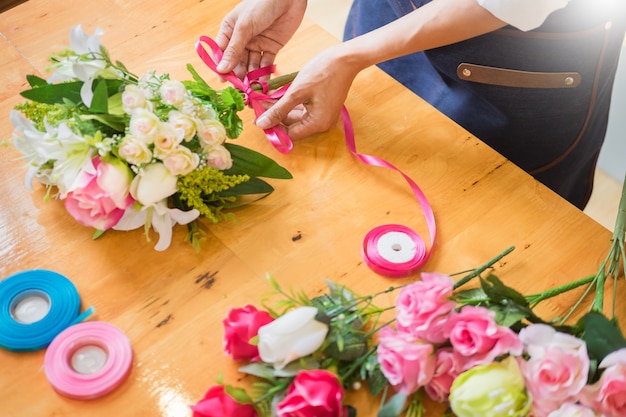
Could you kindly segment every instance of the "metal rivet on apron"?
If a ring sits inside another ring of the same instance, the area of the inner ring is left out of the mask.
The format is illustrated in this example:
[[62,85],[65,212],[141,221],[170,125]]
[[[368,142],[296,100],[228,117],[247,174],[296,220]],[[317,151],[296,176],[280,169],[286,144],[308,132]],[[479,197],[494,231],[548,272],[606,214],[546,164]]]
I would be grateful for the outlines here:
[[570,76],[569,76],[564,79],[565,86],[566,85],[572,85],[574,82],[574,78]]
[[471,70],[466,68],[462,71],[463,76],[468,77],[472,76],[471,75]]

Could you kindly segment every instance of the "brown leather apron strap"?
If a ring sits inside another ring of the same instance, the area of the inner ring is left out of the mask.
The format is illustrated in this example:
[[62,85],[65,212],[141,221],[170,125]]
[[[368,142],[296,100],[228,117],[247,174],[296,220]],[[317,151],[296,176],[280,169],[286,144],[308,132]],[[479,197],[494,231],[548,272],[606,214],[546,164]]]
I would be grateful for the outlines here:
[[577,72],[536,72],[515,70],[467,63],[462,63],[458,65],[456,72],[460,79],[472,82],[509,87],[530,88],[575,88],[581,82],[581,75]]

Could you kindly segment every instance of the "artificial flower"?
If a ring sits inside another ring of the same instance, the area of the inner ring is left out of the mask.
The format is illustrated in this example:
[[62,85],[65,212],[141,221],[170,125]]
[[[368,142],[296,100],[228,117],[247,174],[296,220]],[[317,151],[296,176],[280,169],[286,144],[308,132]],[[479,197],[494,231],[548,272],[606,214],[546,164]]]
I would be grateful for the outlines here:
[[191,407],[193,413],[193,417],[258,417],[255,408],[249,404],[242,404],[238,402],[227,393],[223,386],[219,385],[215,385],[208,390],[200,401]]
[[344,391],[342,386],[335,374],[325,370],[300,371],[290,385],[284,397],[276,406],[276,417],[348,417],[349,413],[343,403]]
[[317,307],[304,306],[291,311],[258,329],[258,343],[259,355],[264,362],[273,364],[275,368],[282,369],[289,363],[297,359],[308,355],[314,352],[322,345],[329,330],[328,325],[319,321],[315,318],[318,313]]
[[451,408],[457,417],[526,417],[531,409],[531,398],[527,393],[523,377],[519,369],[516,359],[512,357],[508,357],[501,362],[494,362],[474,367],[464,372],[457,377],[451,387],[449,399]]
[[[46,195],[65,201],[66,208],[80,223],[97,229],[94,237],[100,236],[103,230],[133,230],[143,226],[148,240],[150,227],[159,234],[158,250],[165,250],[171,244],[172,228],[177,224],[187,225],[189,239],[197,249],[202,231],[196,221],[202,217],[214,222],[233,217],[226,209],[252,203],[256,198],[240,198],[251,195],[261,198],[273,192],[273,187],[260,178],[291,178],[290,173],[270,159],[252,150],[225,141],[239,137],[243,124],[237,113],[245,108],[243,93],[231,87],[218,91],[211,88],[192,67],[188,66],[193,80],[180,81],[151,70],[139,78],[118,61],[113,61],[99,39],[103,32],[99,29],[91,36],[79,25],[71,29],[69,48],[51,56],[53,75],[47,80],[34,75],[26,76],[31,88],[20,93],[28,100],[15,106],[9,118],[14,126],[13,143],[27,164],[26,183],[30,189],[35,178],[48,188]],[[130,174],[130,198],[126,192],[128,175],[113,176],[114,172]],[[116,165],[113,171],[103,164],[98,172],[95,161]]]
[[108,230],[118,223],[125,211],[135,201],[130,195],[131,172],[128,167],[120,161],[114,158],[104,161],[97,156],[92,162],[95,173],[85,170],[81,173],[80,184],[68,193],[65,203],[66,210],[82,225],[92,227],[99,230]]
[[274,320],[268,312],[258,309],[252,305],[247,305],[241,308],[234,308],[229,311],[227,316],[223,321],[224,333],[223,342],[224,352],[229,355],[236,361],[250,360],[254,361],[259,359],[259,350],[256,344],[251,343],[251,340],[257,336],[259,328],[273,321]]

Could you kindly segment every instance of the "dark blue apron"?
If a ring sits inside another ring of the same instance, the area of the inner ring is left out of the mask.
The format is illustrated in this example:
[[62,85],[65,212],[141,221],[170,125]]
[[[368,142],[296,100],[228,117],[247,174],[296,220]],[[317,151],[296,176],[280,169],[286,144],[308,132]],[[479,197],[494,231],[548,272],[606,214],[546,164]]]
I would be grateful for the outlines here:
[[[626,0],[572,0],[568,6],[551,14],[541,27],[525,33],[510,26],[469,40],[384,62],[379,67],[452,119],[540,181],[580,208],[585,206],[590,197],[597,158],[605,137],[612,87],[626,24]],[[343,37],[349,39],[384,25],[431,1],[405,0],[354,0]],[[597,6],[594,13],[583,13],[580,8],[590,2]]]

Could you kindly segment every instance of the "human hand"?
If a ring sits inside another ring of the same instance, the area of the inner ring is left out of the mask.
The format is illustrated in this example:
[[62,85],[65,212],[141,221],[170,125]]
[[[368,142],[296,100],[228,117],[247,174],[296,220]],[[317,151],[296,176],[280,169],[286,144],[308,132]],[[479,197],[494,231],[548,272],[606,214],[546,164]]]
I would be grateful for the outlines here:
[[360,68],[353,65],[342,54],[342,44],[327,49],[318,54],[301,69],[284,95],[263,113],[256,121],[256,125],[263,129],[267,129],[282,124],[292,140],[303,138],[318,133],[326,131],[335,125],[339,117],[351,85]]
[[307,0],[244,0],[224,17],[215,40],[224,53],[216,69],[222,73],[233,71],[239,78],[243,78],[246,73],[255,69],[273,64],[276,56],[279,51],[293,35],[302,21],[307,5]]

